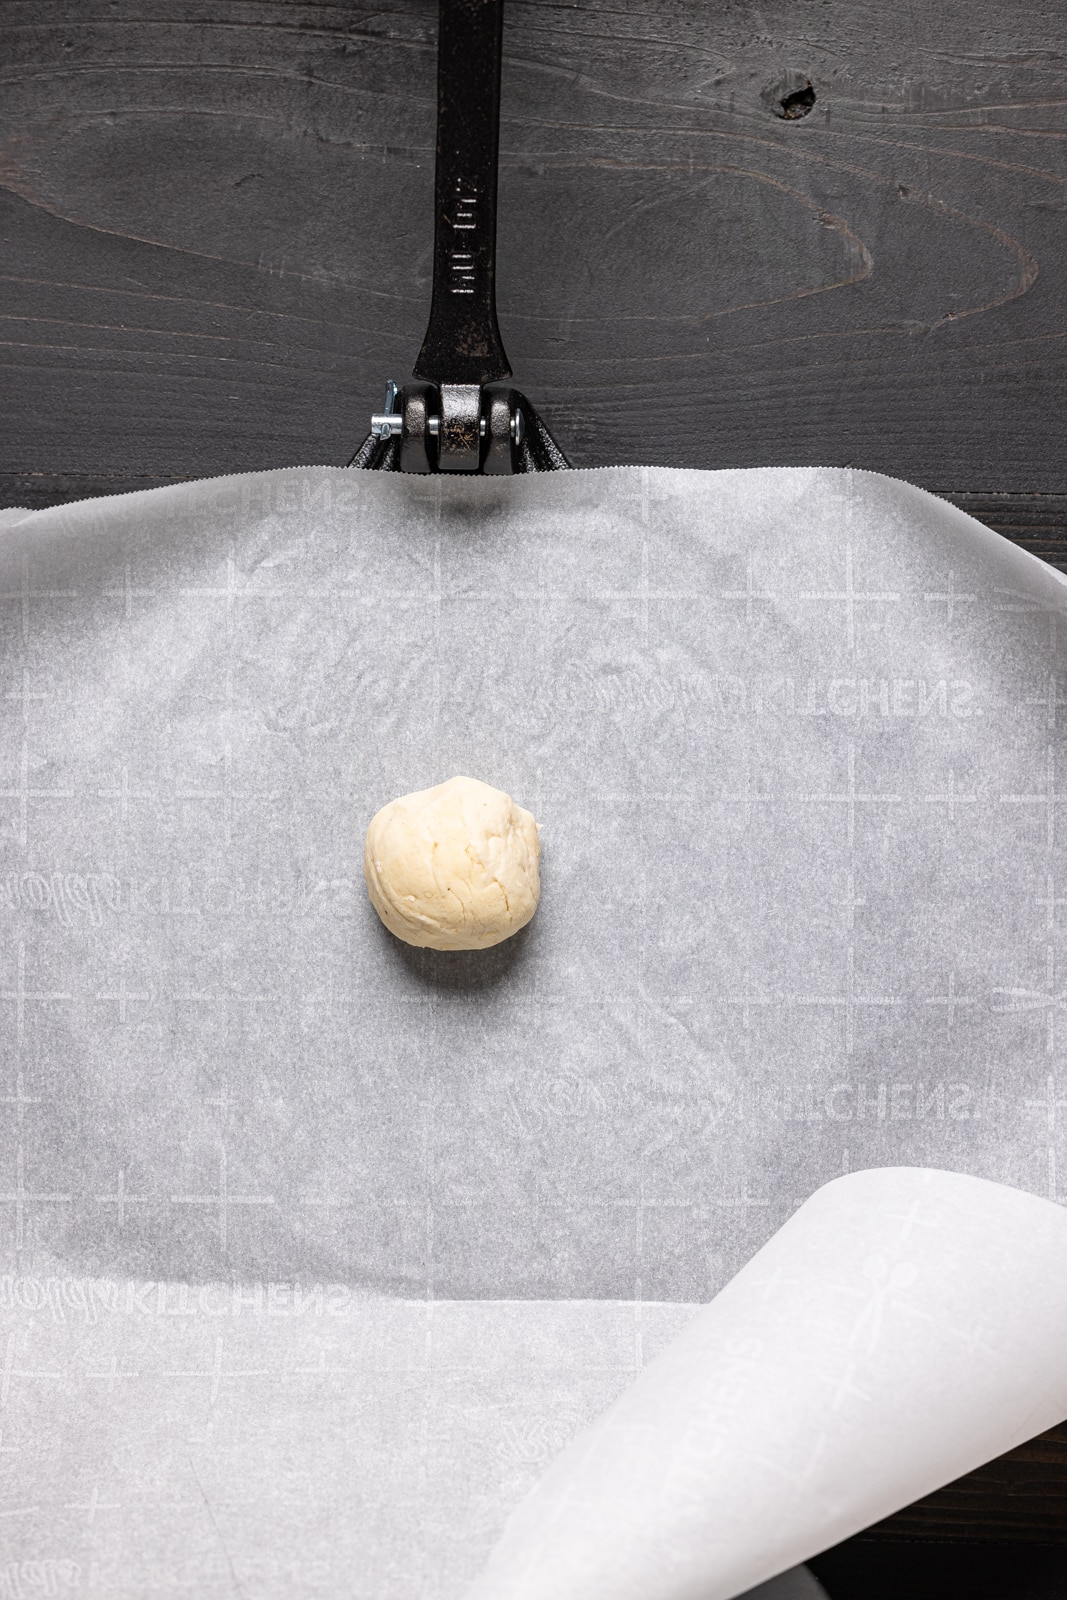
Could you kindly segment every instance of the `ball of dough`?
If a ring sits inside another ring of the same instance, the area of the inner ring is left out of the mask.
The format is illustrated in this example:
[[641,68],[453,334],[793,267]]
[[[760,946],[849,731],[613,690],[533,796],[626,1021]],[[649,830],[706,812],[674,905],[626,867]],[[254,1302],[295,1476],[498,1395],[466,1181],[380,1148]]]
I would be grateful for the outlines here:
[[470,777],[458,776],[436,786],[397,798],[377,812],[367,830],[364,853],[364,871],[371,902],[388,930],[408,944],[442,950],[485,949],[507,939],[530,921],[538,905],[540,843],[535,818],[500,790]]

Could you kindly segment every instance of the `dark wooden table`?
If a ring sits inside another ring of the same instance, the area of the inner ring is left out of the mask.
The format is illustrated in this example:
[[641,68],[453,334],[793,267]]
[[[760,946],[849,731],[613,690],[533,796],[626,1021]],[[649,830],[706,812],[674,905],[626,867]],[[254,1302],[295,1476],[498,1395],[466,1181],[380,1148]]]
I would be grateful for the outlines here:
[[[849,463],[904,478],[943,495],[1018,543],[1067,570],[1067,225],[1067,4],[1062,0],[764,0],[508,0],[502,108],[498,303],[514,371],[578,467],[627,462],[703,467]],[[426,323],[431,258],[436,16],[434,0],[7,0],[0,13],[3,41],[4,437],[0,459],[0,503],[33,506],[207,475],[301,463],[346,463],[391,377],[406,380]],[[866,1540],[1019,1541],[1035,1548],[1067,1543],[1067,1426],[872,1530]]]

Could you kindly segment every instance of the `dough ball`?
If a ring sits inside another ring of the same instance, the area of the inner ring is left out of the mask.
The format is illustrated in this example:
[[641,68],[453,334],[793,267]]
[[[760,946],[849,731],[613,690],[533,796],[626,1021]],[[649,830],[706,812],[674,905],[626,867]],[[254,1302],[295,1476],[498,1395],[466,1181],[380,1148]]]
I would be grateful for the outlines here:
[[540,844],[535,818],[500,790],[470,777],[458,776],[436,786],[397,798],[377,812],[367,830],[364,853],[364,873],[372,905],[389,931],[408,944],[442,950],[484,949],[505,940],[530,921],[538,905]]

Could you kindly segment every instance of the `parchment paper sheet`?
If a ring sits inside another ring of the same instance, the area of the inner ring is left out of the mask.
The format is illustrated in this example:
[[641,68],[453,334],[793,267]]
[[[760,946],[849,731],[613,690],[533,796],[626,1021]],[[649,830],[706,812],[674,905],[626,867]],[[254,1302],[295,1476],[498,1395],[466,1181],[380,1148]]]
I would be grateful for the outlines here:
[[202,1596],[334,1597],[338,1600],[459,1600],[485,1560],[509,1513],[578,1428],[588,1424],[631,1382],[639,1366],[691,1318],[696,1307],[594,1302],[359,1300],[339,1286],[241,1283],[203,1285],[23,1273],[3,1311],[0,1383],[0,1595],[25,1600],[56,1594],[116,1600],[173,1592]]
[[1060,1421],[1067,1415],[1067,1210],[1004,1186],[929,1169],[889,1168],[843,1176],[817,1192],[594,1424],[571,1443],[515,1514],[471,1600],[729,1600],[754,1583],[833,1545]]
[[[551,1356],[558,1313],[588,1356],[609,1328],[703,1305],[820,1184],[849,1169],[898,1163],[957,1169],[1056,1199],[1062,1108],[1064,582],[1056,572],[923,491],[867,473],[814,469],[708,473],[623,468],[520,480],[422,480],[302,467],[9,515],[0,523],[0,1307],[6,1339],[0,1383],[0,1507],[10,1560],[63,1558],[198,1562],[194,1593],[231,1592],[230,1566],[266,1564],[247,1592],[451,1596],[489,1548],[516,1489],[447,1423],[440,1489],[390,1492],[389,1472],[434,1472],[424,1391],[344,1358],[349,1317],[397,1316],[401,1346],[431,1315],[466,1317],[468,1368],[508,1355],[492,1320],[512,1300],[545,1339],[533,1415],[588,1422],[627,1382],[616,1360],[573,1402]],[[460,771],[508,789],[543,824],[543,900],[531,927],[498,949],[467,958],[408,951],[379,927],[361,884],[361,835],[378,805]],[[475,1378],[458,1411],[499,1417]],[[479,1507],[463,1489],[475,1469],[496,1483]],[[149,1593],[148,1579],[119,1576],[103,1593]],[[234,1286],[265,1309],[221,1313]],[[62,1318],[49,1282],[76,1285]],[[337,1569],[298,1574],[316,1549]]]

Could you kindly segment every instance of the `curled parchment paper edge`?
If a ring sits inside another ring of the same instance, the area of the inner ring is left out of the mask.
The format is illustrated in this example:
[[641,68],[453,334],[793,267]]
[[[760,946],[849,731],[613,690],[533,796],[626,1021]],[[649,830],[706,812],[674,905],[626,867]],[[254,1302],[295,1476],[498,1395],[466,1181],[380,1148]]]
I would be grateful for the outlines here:
[[1067,1417],[1067,1208],[989,1180],[934,1169],[897,1167],[854,1172],[821,1186],[606,1411],[570,1443],[515,1510],[469,1600],[731,1600],[992,1459]]

